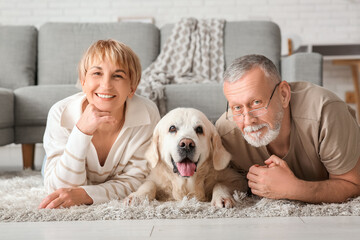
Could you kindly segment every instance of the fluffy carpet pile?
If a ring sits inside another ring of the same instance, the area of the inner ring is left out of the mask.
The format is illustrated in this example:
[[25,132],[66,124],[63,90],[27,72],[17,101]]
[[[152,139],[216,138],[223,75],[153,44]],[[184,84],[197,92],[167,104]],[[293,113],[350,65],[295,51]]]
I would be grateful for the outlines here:
[[212,206],[208,203],[199,202],[195,199],[184,199],[178,202],[160,202],[156,201],[150,202],[145,201],[138,206],[127,207],[120,201],[113,200],[107,203],[89,206],[76,206],[68,209],[46,210],[38,210],[37,207],[43,198],[47,195],[43,186],[42,178],[39,172],[33,171],[23,171],[15,173],[4,173],[0,175],[0,221],[5,222],[22,222],[29,221],[33,222],[46,221],[75,221],[80,220],[84,221],[99,220],[142,219],[175,219],[180,218],[184,219],[193,218],[231,218],[293,216],[360,216],[360,197],[355,198],[341,204],[307,204],[295,201],[262,199],[254,196],[249,197],[244,193],[237,193],[234,195],[236,202],[236,207],[229,209],[218,209]]

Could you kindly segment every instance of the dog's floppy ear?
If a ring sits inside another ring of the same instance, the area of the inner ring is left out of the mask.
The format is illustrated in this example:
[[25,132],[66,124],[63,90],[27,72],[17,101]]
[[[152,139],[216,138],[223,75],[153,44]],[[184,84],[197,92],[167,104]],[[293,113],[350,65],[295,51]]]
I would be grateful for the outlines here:
[[158,147],[159,140],[159,136],[158,127],[156,127],[154,131],[150,145],[145,154],[145,156],[147,160],[150,164],[153,169],[157,164],[159,160],[160,156],[160,153]]
[[213,163],[215,170],[221,170],[225,169],[228,165],[231,159],[231,154],[225,150],[220,137],[215,127],[213,125],[212,128],[212,135],[211,140],[213,152],[212,151]]

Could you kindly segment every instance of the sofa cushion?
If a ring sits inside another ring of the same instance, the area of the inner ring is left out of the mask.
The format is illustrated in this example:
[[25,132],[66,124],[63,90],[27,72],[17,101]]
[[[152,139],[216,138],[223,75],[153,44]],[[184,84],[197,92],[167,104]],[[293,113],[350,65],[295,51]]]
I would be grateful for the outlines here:
[[81,91],[73,85],[40,85],[38,86],[32,86],[20,88],[14,91],[15,99],[15,122],[16,126],[45,126],[49,109],[57,102],[75,93]]
[[271,60],[278,68],[280,71],[281,40],[281,35],[279,26],[275,22],[261,21],[240,21],[236,22],[227,22],[225,27],[224,42],[225,62],[226,66],[230,65],[232,61],[239,57],[250,54],[260,54],[265,56]]
[[75,84],[78,78],[77,69],[78,64],[83,54],[91,44],[101,39],[108,39],[112,38],[126,44],[133,49],[140,59],[143,70],[152,63],[156,58],[159,52],[160,31],[154,24],[140,23],[45,23],[39,30],[38,84]]
[[315,53],[296,53],[289,56],[282,57],[281,64],[281,73],[282,79],[289,82],[300,81],[306,81],[322,86],[323,84],[322,73],[322,66],[323,62],[322,55]]
[[37,29],[33,26],[0,26],[0,64],[1,68],[0,81],[0,87],[12,89],[35,84],[35,78],[37,51]]
[[[239,57],[249,54],[260,54],[265,56],[272,60],[279,70],[280,63],[281,45],[281,38],[280,29],[276,23],[265,21],[235,21],[233,22],[226,22],[224,29],[224,47],[225,67],[229,65],[234,60]],[[172,24],[166,24],[161,29],[161,48],[167,39],[171,34],[172,29],[174,25]]]
[[223,93],[222,88],[222,84],[213,83],[209,84],[171,84],[165,86],[166,106],[168,111],[178,107],[188,107],[195,108],[203,112],[213,123],[225,112],[226,108],[226,100]]

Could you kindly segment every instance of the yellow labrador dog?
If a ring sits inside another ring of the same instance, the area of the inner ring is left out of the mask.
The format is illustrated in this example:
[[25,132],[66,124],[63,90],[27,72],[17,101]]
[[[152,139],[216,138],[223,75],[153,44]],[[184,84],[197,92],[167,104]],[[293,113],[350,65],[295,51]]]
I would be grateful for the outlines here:
[[234,190],[242,191],[247,189],[247,183],[241,175],[233,170],[227,167],[230,161],[231,156],[224,148],[215,127],[202,112],[191,108],[178,108],[171,111],[160,120],[155,129],[151,145],[146,154],[147,159],[150,164],[152,169],[150,174],[144,184],[140,186],[138,190],[130,195],[125,201],[129,204],[134,204],[147,198],[151,201],[155,198],[161,201],[172,200],[180,200],[186,196],[190,198],[194,197],[201,201],[211,201],[212,205],[219,207],[233,207],[234,203],[232,196]]

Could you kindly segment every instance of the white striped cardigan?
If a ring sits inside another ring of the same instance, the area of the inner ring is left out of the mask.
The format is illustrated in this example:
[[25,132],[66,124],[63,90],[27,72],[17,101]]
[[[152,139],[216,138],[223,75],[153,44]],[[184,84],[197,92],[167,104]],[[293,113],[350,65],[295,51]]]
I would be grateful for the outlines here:
[[76,126],[76,124],[82,113],[82,104],[86,98],[85,94],[81,92],[64,99],[55,104],[49,111],[43,143],[47,158],[45,167],[44,178],[44,183],[47,190],[50,193],[60,188],[77,187],[82,187],[93,200],[94,204],[108,201],[114,199],[122,199],[132,192],[136,190],[145,179],[149,172],[147,162],[144,157],[145,152],[150,143],[153,131],[160,117],[157,107],[153,102],[142,97],[135,95],[130,99],[127,100],[127,105],[124,124],[106,159],[104,166],[100,165],[97,153],[95,148],[91,141],[92,137],[81,132]]

